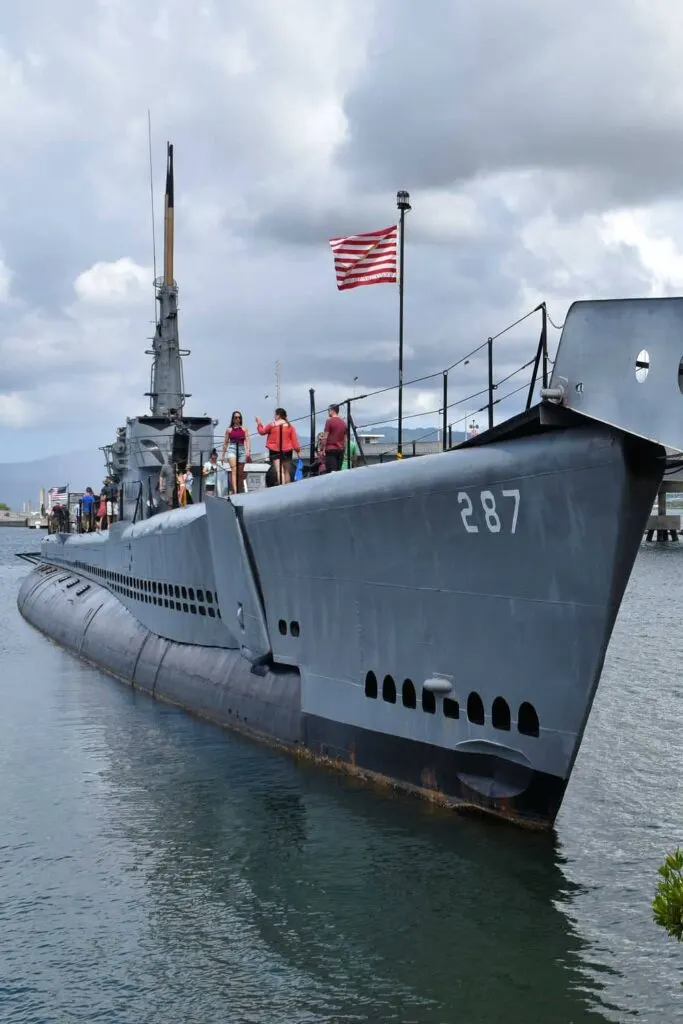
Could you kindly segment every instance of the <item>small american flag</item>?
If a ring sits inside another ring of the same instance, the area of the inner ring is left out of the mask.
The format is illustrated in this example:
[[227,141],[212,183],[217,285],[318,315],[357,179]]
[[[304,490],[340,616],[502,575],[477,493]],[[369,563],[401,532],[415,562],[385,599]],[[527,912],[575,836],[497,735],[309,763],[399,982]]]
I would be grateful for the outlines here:
[[68,494],[68,485],[61,487],[52,487],[48,493],[48,508],[65,503],[66,503]]
[[360,286],[381,283],[395,283],[397,279],[397,243],[398,229],[396,224],[386,228],[352,236],[333,238],[328,241],[332,249],[338,290],[347,290]]

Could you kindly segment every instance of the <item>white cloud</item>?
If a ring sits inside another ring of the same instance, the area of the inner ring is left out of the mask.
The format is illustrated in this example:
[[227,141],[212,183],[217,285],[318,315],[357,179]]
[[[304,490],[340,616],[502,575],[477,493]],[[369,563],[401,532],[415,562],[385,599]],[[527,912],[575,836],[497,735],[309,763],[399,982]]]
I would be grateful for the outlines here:
[[11,283],[13,275],[11,270],[4,261],[0,258],[0,305],[10,301],[11,287]]
[[114,262],[98,262],[78,276],[74,283],[74,289],[78,298],[81,302],[97,306],[112,306],[127,307],[153,294],[153,269],[140,266],[131,259],[123,257]]
[[8,427],[14,430],[35,424],[40,418],[40,409],[36,404],[22,394],[12,392],[8,394],[0,394],[0,426]]
[[614,246],[626,245],[635,250],[642,266],[650,278],[651,292],[652,296],[680,292],[683,288],[683,251],[670,236],[658,229],[647,210],[635,210],[612,211],[604,216],[602,234],[606,244]]
[[0,152],[0,164],[13,168],[15,173],[21,173],[21,162],[55,136],[66,121],[67,113],[63,102],[56,93],[47,89],[41,55],[35,51],[29,51],[24,55],[13,54],[0,45],[0,132],[4,141]]
[[415,208],[414,215],[409,213],[406,234],[410,231],[418,240],[435,243],[456,244],[466,243],[472,236],[486,228],[481,213],[474,198],[461,192],[452,192],[442,188],[426,192],[421,192],[411,198]]

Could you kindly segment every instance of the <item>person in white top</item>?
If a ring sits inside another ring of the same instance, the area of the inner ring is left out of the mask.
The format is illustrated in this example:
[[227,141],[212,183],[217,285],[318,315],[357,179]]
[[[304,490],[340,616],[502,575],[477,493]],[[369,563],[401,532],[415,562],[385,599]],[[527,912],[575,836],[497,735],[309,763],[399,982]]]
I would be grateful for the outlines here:
[[204,493],[208,496],[213,496],[216,494],[217,472],[218,468],[217,459],[217,452],[215,448],[211,451],[209,459],[204,465],[202,471],[202,475],[204,479]]

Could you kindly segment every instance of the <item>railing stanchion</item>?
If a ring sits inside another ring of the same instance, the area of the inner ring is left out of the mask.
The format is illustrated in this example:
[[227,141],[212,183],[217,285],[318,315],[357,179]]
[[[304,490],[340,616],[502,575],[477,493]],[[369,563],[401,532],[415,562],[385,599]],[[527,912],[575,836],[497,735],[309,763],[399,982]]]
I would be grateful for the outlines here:
[[346,435],[346,454],[347,468],[351,469],[351,431],[352,427],[351,410],[351,400],[347,398],[346,405],[346,422],[347,426]]
[[526,409],[529,410],[533,399],[533,393],[535,388],[540,360],[542,354],[543,338],[541,333],[535,357],[526,405]]
[[542,315],[541,341],[542,353],[542,373],[543,387],[548,388],[548,362],[547,339],[547,311],[545,302],[541,305]]
[[442,449],[444,452],[447,448],[447,434],[448,430],[447,419],[448,397],[448,372],[444,370],[443,377],[443,398],[442,421]]
[[309,461],[309,467],[313,466],[315,460],[316,444],[316,420],[315,397],[315,389],[310,387],[309,392],[310,424],[310,438]]
[[493,392],[494,388],[493,379],[493,337],[487,338],[488,362],[488,428],[493,429]]
[[[358,449],[359,455],[363,465],[367,465],[367,462],[364,450],[360,441],[355,424],[352,417],[350,415],[350,426],[353,431],[354,436]],[[350,464],[348,468],[352,468]]]

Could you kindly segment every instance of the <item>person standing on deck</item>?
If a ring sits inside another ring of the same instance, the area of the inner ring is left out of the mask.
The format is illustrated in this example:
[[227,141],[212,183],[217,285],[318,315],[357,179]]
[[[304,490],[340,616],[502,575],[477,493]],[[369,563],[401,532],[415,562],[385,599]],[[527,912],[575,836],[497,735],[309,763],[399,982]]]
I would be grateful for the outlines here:
[[202,469],[202,475],[204,479],[204,491],[207,496],[213,496],[216,494],[217,478],[217,451],[215,448],[211,451],[209,459],[204,465]]
[[85,492],[80,500],[82,509],[81,518],[81,526],[82,532],[93,532],[94,526],[95,498],[91,487],[86,487]]
[[176,481],[176,476],[172,467],[167,460],[164,460],[160,470],[159,477],[156,488],[158,495],[158,501],[157,506],[159,511],[166,511],[171,509],[174,504],[174,497]]
[[287,412],[279,406],[275,411],[274,419],[264,426],[260,418],[256,416],[256,423],[259,434],[267,436],[266,446],[278,483],[285,484],[292,482],[292,462],[293,454],[300,458],[300,445],[296,429],[287,419]]
[[223,449],[221,461],[224,461],[227,452],[231,475],[230,480],[230,493],[244,493],[244,465],[251,460],[250,438],[243,426],[243,418],[241,412],[236,410],[232,414],[230,424],[225,433]]
[[349,467],[347,455],[348,453],[346,444],[345,446],[342,465],[342,469],[355,468],[358,466],[359,460],[359,449],[352,437],[350,444],[351,467]]
[[328,416],[324,429],[324,444],[326,472],[341,471],[346,441],[347,424],[339,415],[339,405],[329,405]]
[[96,523],[96,532],[100,532],[107,529],[108,525],[107,520],[107,501],[104,483],[103,486],[96,504],[97,504]]
[[192,474],[189,467],[184,471],[180,471],[177,475],[178,499],[178,503],[179,507],[185,507],[188,503],[192,503],[192,500],[190,491],[192,483]]
[[193,504],[193,489],[194,479],[192,471],[188,464],[185,474],[185,504]]
[[105,481],[104,489],[106,500],[107,527],[118,519],[118,500],[119,492],[111,477],[107,477]]

